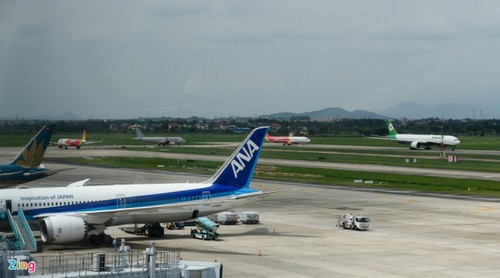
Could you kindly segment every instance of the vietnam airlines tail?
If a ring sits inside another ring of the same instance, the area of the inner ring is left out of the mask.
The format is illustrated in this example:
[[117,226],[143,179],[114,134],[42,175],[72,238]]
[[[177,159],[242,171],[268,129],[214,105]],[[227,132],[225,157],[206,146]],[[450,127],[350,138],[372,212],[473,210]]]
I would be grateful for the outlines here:
[[395,141],[401,144],[409,144],[411,150],[415,150],[425,146],[425,149],[431,149],[431,145],[435,145],[447,147],[450,146],[454,151],[456,146],[461,142],[457,137],[449,135],[432,135],[410,134],[398,134],[393,125],[390,119],[386,119],[386,125],[388,129],[388,135],[384,137],[369,137],[372,139],[378,139]]
[[0,186],[5,187],[38,179],[57,173],[57,171],[46,169],[40,166],[54,129],[56,124],[44,125],[41,130],[37,133],[11,162],[6,164],[0,164]]
[[[47,244],[60,244],[76,242],[88,238],[92,243],[111,242],[111,237],[104,233],[107,226],[127,224],[146,224],[153,228],[163,229],[159,223],[187,220],[227,210],[236,206],[267,194],[249,187],[268,127],[261,127],[253,130],[214,175],[206,181],[199,183],[147,184],[83,186],[87,180],[76,182],[65,187],[18,189],[8,189],[0,190],[0,209],[2,204],[14,214],[22,210],[32,226],[40,229],[42,241]],[[4,226],[6,221],[0,221],[0,229],[3,222]]]

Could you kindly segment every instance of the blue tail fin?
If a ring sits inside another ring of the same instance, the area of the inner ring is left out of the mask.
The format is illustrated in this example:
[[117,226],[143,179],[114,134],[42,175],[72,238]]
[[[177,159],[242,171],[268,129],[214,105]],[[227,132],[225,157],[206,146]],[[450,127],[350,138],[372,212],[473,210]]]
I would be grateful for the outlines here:
[[56,124],[49,124],[51,125],[46,125],[35,135],[18,155],[14,159],[11,163],[23,167],[30,168],[39,166],[44,156],[47,147],[50,142],[51,137]]
[[254,129],[232,154],[229,158],[210,180],[206,181],[216,184],[244,187],[248,187],[252,178],[253,174],[262,146],[268,127],[260,127],[255,129]]

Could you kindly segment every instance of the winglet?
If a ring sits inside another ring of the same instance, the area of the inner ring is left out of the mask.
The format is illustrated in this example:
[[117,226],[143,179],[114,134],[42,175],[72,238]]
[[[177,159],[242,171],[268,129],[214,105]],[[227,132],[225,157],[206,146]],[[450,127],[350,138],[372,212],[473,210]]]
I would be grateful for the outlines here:
[[27,168],[38,167],[43,159],[46,149],[50,142],[51,137],[55,127],[55,124],[51,124],[49,125],[45,125],[29,142],[23,149],[14,159],[11,163],[19,166]]
[[252,178],[262,146],[268,127],[258,127],[252,131],[233,153],[223,165],[208,182],[215,184],[244,187],[248,187]]
[[83,185],[91,179],[88,178],[83,180],[75,182],[74,182],[66,186],[69,187],[80,187],[85,186]]

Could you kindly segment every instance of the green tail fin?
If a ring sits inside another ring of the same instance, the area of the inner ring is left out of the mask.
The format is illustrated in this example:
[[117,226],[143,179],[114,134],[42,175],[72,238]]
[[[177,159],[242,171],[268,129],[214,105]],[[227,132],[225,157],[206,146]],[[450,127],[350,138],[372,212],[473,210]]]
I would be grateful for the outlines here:
[[391,119],[386,119],[386,123],[388,130],[388,136],[390,137],[394,137],[398,134],[397,133],[395,129],[390,120]]

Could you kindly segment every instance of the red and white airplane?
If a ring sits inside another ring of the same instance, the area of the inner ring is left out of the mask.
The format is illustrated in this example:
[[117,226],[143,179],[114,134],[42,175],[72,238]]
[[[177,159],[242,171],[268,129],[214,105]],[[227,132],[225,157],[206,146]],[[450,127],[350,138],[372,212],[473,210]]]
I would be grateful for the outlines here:
[[292,136],[292,134],[289,135],[291,136],[272,136],[268,134],[267,133],[265,139],[270,142],[277,143],[282,143],[283,145],[302,144],[309,143],[311,140],[309,138],[302,136]]
[[57,147],[62,149],[62,148],[66,149],[69,147],[76,147],[76,149],[80,149],[82,145],[100,143],[103,141],[87,141],[86,138],[86,130],[84,130],[81,139],[65,138],[63,138],[59,139],[57,143]]

